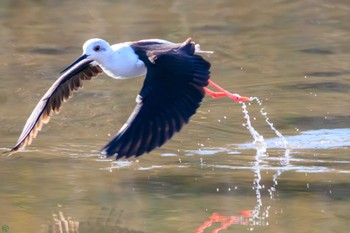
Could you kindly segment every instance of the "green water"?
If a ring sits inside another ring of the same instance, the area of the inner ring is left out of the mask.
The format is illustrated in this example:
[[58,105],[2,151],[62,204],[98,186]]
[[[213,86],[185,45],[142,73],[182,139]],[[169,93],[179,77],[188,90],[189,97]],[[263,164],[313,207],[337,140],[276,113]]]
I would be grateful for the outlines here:
[[[272,0],[258,1],[91,1],[77,2],[52,0],[40,1],[23,1],[2,0],[0,4],[0,42],[2,46],[0,57],[0,103],[1,137],[0,148],[4,151],[14,145],[28,116],[40,98],[58,76],[58,72],[82,53],[81,46],[88,38],[99,37],[114,43],[150,38],[160,38],[176,42],[180,42],[191,36],[205,50],[214,50],[214,54],[206,57],[212,64],[212,79],[227,89],[245,96],[257,96],[264,104],[260,106],[255,102],[247,107],[252,125],[265,138],[266,148],[253,143],[253,139],[246,126],[242,106],[227,99],[206,98],[198,112],[187,126],[163,147],[139,158],[115,162],[100,158],[99,151],[121,127],[133,109],[135,98],[143,82],[142,78],[122,81],[109,78],[103,75],[85,84],[85,88],[64,105],[60,115],[54,116],[30,147],[17,155],[0,157],[0,226],[2,232],[202,232],[285,232],[349,232],[350,160],[349,155],[350,137],[349,70],[350,54],[350,3],[346,1],[292,1]],[[270,120],[289,142],[287,150],[259,112],[262,106],[267,113]]]

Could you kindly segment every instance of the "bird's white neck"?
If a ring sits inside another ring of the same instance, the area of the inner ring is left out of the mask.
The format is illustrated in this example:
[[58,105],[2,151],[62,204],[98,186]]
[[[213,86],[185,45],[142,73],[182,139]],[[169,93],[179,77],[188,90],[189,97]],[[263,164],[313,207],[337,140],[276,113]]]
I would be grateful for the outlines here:
[[113,78],[118,79],[123,79],[141,76],[146,74],[146,68],[144,63],[140,60],[138,56],[134,51],[129,45],[128,43],[121,43],[110,46],[111,50],[108,51],[106,55],[95,61],[101,66],[101,67],[105,73]]

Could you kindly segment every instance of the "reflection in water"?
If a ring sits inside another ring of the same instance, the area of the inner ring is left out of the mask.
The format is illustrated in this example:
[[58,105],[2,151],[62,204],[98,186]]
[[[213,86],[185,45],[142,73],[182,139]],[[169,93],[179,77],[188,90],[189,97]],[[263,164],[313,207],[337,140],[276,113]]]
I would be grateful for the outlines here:
[[228,216],[220,215],[219,213],[215,212],[209,217],[209,220],[204,221],[202,225],[196,230],[196,233],[203,233],[206,228],[210,227],[214,223],[221,223],[221,226],[213,230],[212,233],[216,233],[222,230],[226,229],[231,225],[236,224],[245,225],[249,224],[249,221],[252,215],[251,211],[249,210],[239,211],[239,215],[232,216]]
[[46,226],[44,226],[41,232],[44,233],[81,233],[85,232],[94,233],[106,232],[130,233],[142,233],[142,231],[134,230],[129,227],[122,227],[120,219],[124,211],[116,211],[115,209],[107,208],[101,208],[97,216],[93,216],[86,220],[77,220],[70,216],[65,216],[63,210],[58,210],[57,214],[55,213],[52,215],[53,219],[52,223]]
[[[233,224],[249,225],[251,231],[254,226],[264,226],[269,224],[267,220],[269,216],[269,211],[271,208],[271,204],[264,205],[262,197],[262,190],[267,187],[262,183],[262,177],[261,173],[262,169],[267,169],[264,165],[264,158],[269,157],[267,152],[268,146],[263,137],[252,125],[246,103],[242,103],[242,111],[246,122],[243,124],[248,130],[253,139],[252,146],[256,151],[255,158],[251,168],[254,173],[254,178],[252,187],[255,191],[256,203],[252,210],[253,211],[240,211],[239,216],[224,216],[215,212],[197,229],[196,233],[202,233],[206,228],[210,227],[214,223],[221,223],[220,227],[214,229],[212,232],[215,233],[227,228]],[[284,149],[284,153],[280,159],[280,168],[275,169],[275,174],[272,175],[272,182],[271,187],[267,188],[270,195],[270,199],[274,200],[274,193],[276,192],[278,183],[278,178],[282,175],[284,168],[289,165],[290,155],[289,144],[285,137],[276,129],[270,120],[266,111],[261,107],[260,113],[269,127],[277,136]],[[251,99],[255,100],[260,107],[262,103],[256,96]],[[200,154],[209,154],[202,151]],[[222,167],[229,167],[224,165]],[[251,103],[248,104],[250,107]]]
[[[12,232],[37,232],[39,226],[53,220],[50,213],[56,213],[59,220],[60,209],[64,218],[79,222],[79,232],[118,232],[118,227],[129,228],[146,232],[193,232],[215,212],[227,217],[237,215],[238,210],[250,209],[257,216],[246,225],[232,225],[222,232],[245,232],[250,226],[256,232],[349,232],[349,181],[350,169],[349,152],[350,140],[349,75],[350,1],[296,1],[268,0],[261,4],[253,4],[249,1],[203,1],[83,1],[63,1],[47,0],[15,1],[5,0],[0,2],[0,40],[5,48],[0,55],[1,83],[0,89],[1,147],[7,147],[15,140],[25,119],[23,112],[30,111],[43,89],[55,79],[54,71],[59,71],[81,48],[66,45],[77,45],[91,37],[99,37],[115,41],[128,41],[143,38],[165,38],[176,41],[192,36],[216,52],[210,59],[213,65],[213,78],[218,79],[224,87],[263,98],[265,107],[276,128],[283,130],[290,154],[279,137],[275,137],[264,121],[255,120],[253,116],[260,117],[258,105],[247,105],[253,126],[264,138],[265,148],[253,143],[245,127],[237,127],[246,121],[241,114],[241,109],[227,101],[217,101],[207,98],[189,127],[164,148],[142,158],[139,163],[95,162],[98,151],[110,134],[114,134],[116,124],[123,124],[143,79],[114,83],[102,76],[86,86],[84,92],[78,93],[72,104],[67,105],[59,120],[50,125],[45,140],[39,139],[30,150],[10,158],[0,157],[0,204],[3,214],[0,224],[7,224]],[[99,210],[100,206],[116,207],[116,217],[123,208],[123,215],[133,227],[116,223],[112,227],[98,228],[89,216],[97,217],[90,209]],[[203,232],[208,233],[223,223],[214,223]],[[99,168],[107,166],[115,167],[112,173]],[[51,210],[58,203],[63,203],[66,208]],[[251,190],[259,184],[261,189]],[[222,122],[215,122],[219,116]]]

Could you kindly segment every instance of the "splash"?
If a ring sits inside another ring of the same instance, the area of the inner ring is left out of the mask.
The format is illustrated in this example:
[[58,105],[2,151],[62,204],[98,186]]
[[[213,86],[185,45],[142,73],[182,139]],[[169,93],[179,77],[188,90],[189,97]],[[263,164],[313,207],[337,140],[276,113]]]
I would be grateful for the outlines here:
[[[256,151],[255,162],[253,163],[254,179],[252,188],[255,190],[256,198],[256,205],[252,213],[252,225],[261,225],[268,218],[270,206],[267,206],[264,212],[261,209],[263,205],[262,197],[261,192],[264,187],[261,183],[261,165],[263,161],[263,157],[268,156],[267,151],[267,144],[264,139],[264,138],[252,125],[246,103],[242,103],[242,110],[244,117],[246,121],[243,125],[247,128],[253,139],[253,143],[255,147]],[[284,156],[281,159],[281,165],[288,166],[289,156],[288,142],[286,139],[274,126],[270,120],[267,113],[262,105],[262,101],[261,101],[256,97],[251,97],[251,101],[255,101],[261,106],[260,113],[269,127],[277,136],[280,140],[285,150]],[[278,184],[278,179],[281,175],[283,171],[278,169],[274,175],[273,174],[272,181],[273,181],[272,185],[268,190],[271,199],[273,199],[274,193]],[[252,102],[249,103],[250,106]]]
[[[247,109],[247,105],[244,103],[242,103],[242,107],[245,120],[246,118],[246,123],[242,125],[246,127],[250,133],[253,138],[254,139],[253,144],[256,145],[259,150],[259,152],[262,156],[266,151],[266,144],[262,135],[259,134],[252,125],[251,122],[248,110]],[[254,98],[256,98],[255,96]]]
[[[283,144],[286,149],[288,148],[288,142],[284,136],[274,127],[273,123],[271,123],[269,117],[268,118],[267,113],[264,109],[264,107],[261,107],[260,112],[263,117],[264,117],[265,121],[269,126],[274,133],[280,138]],[[251,97],[252,102],[253,101],[255,100],[259,105],[260,106],[262,106],[262,101],[258,100],[260,99],[256,97]]]
[[261,193],[262,185],[260,184],[261,180],[261,174],[260,165],[262,161],[261,157],[266,155],[266,148],[267,150],[266,144],[262,135],[259,134],[252,125],[251,122],[248,110],[247,109],[247,105],[244,103],[242,103],[242,107],[245,120],[246,118],[246,123],[244,124],[250,133],[253,139],[253,143],[256,147],[257,152],[255,158],[254,167],[253,165],[254,174],[253,189],[255,190],[257,201],[257,203],[253,211],[252,216],[254,220],[258,219],[259,214],[261,208],[263,204],[262,203]]
[[[250,133],[254,140],[254,144],[258,146],[262,145],[260,146],[266,147],[266,144],[262,135],[259,134],[254,128],[251,123],[249,114],[247,109],[247,105],[244,103],[242,103],[242,111],[246,120],[246,123],[244,124]],[[288,147],[288,142],[281,132],[277,130],[274,126],[274,125],[270,120],[267,113],[264,108],[265,107],[261,107],[260,111],[261,117],[262,115],[265,121],[273,132],[275,133],[277,137],[279,137],[286,150]],[[259,106],[262,106],[262,101],[257,97],[251,97],[251,101],[255,101],[257,102]],[[251,104],[250,102],[249,105]]]
[[[267,113],[264,108],[265,107],[261,107],[260,111],[261,117],[262,115],[265,120],[265,121],[270,128],[276,135],[280,140],[282,144],[284,149],[285,149],[284,156],[280,158],[280,164],[284,166],[290,165],[289,164],[290,154],[289,145],[288,141],[286,139],[282,134],[282,133],[275,128],[273,123],[270,120]],[[278,178],[282,175],[283,171],[281,170],[277,170],[275,174],[273,175],[272,180],[272,185],[268,190],[271,199],[273,199],[274,194],[276,190],[276,186],[278,185]],[[257,97],[252,97],[251,100],[257,102],[259,106],[262,106],[262,101]],[[246,110],[246,105],[245,107],[241,106]],[[265,146],[266,146],[266,142],[264,141]],[[257,154],[259,153],[258,151]]]

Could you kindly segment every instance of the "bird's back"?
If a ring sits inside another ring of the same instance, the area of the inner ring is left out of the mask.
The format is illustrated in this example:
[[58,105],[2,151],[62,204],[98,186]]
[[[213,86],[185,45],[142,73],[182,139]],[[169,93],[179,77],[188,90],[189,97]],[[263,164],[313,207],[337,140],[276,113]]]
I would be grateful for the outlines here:
[[102,151],[108,156],[116,155],[117,158],[135,156],[141,155],[161,146],[183,127],[196,112],[205,94],[204,87],[208,85],[208,81],[210,76],[210,63],[203,58],[195,53],[195,44],[190,39],[181,44],[162,43],[155,41],[146,41],[136,42],[131,45],[140,58],[145,64],[147,68],[147,74],[142,88],[139,95],[138,102],[133,112],[130,117],[122,128],[106,146]]

